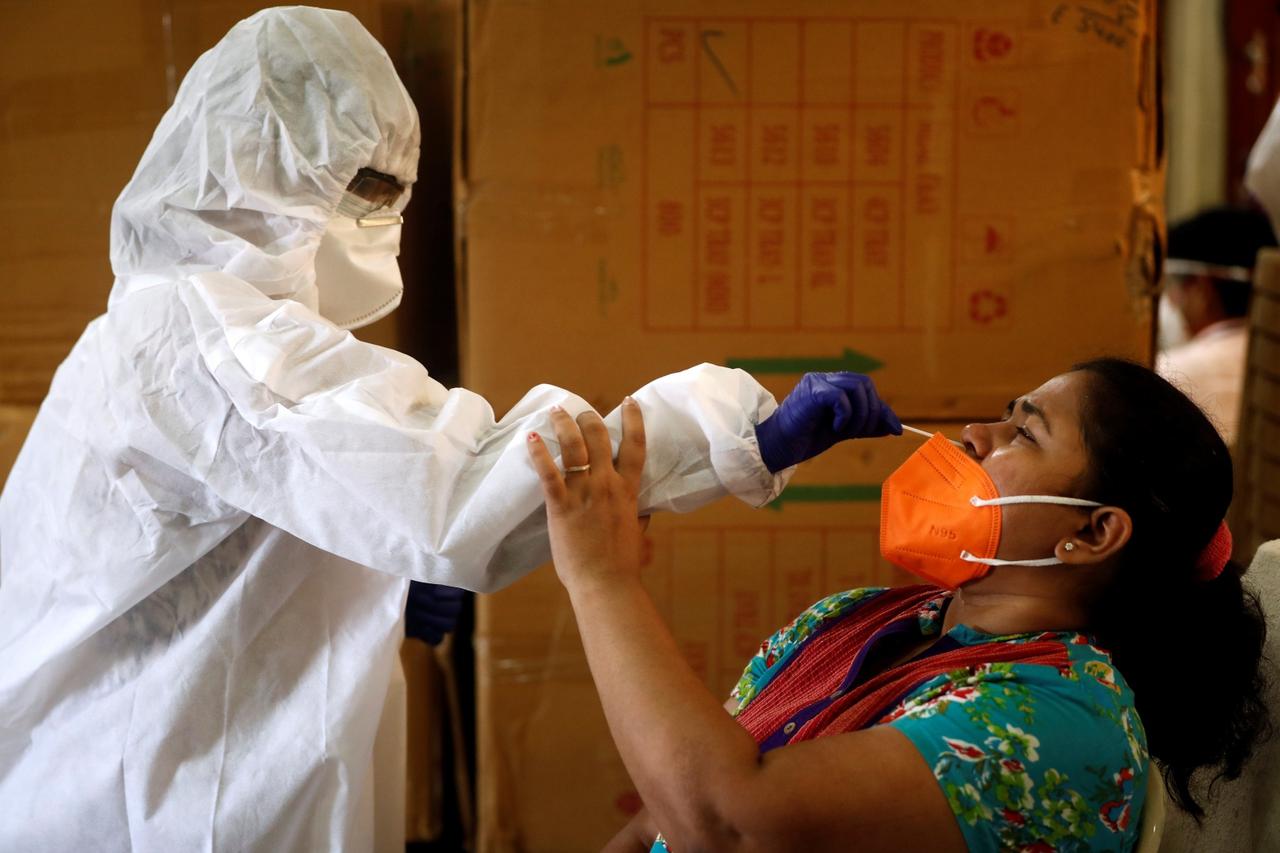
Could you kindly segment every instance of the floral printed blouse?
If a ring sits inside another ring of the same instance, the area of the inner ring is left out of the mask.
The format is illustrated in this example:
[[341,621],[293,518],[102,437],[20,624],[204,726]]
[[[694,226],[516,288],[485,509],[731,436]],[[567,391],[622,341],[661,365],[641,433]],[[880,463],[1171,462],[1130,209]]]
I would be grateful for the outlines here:
[[[1070,663],[1063,669],[1040,664],[994,663],[953,671],[926,681],[889,710],[876,724],[894,726],[908,738],[932,769],[971,851],[1019,851],[1023,853],[1129,851],[1136,842],[1149,765],[1144,732],[1134,707],[1134,696],[1107,654],[1083,634],[1055,632],[994,637],[961,624],[942,638],[964,646],[994,642],[1023,643],[1034,640],[1061,640]],[[856,614],[857,607],[884,591],[871,587],[838,593],[817,602],[763,644],[731,694],[740,712],[789,664],[804,641],[825,625]],[[887,628],[917,632],[920,637],[938,636],[950,594],[941,591],[911,617]],[[668,853],[666,844],[659,836],[651,853]]]

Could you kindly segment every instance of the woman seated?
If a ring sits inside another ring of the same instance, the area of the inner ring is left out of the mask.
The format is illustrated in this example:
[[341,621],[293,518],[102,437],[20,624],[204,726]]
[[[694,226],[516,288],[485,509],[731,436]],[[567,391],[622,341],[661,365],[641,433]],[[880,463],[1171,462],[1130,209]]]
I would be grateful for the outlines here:
[[641,412],[633,400],[624,405],[625,430],[615,467],[607,431],[595,414],[554,416],[565,475],[536,434],[528,444],[545,489],[556,569],[571,598],[592,672],[616,745],[647,808],[610,846],[611,850],[889,850],[1129,850],[1136,842],[1149,772],[1161,772],[1175,805],[1202,815],[1193,772],[1236,777],[1269,724],[1260,697],[1263,623],[1259,602],[1242,584],[1223,519],[1233,492],[1230,458],[1215,428],[1184,395],[1145,367],[1108,358],[1080,365],[1012,402],[1000,421],[966,426],[960,448],[938,435],[923,444],[884,484],[880,543],[885,556],[929,585],[840,592],[821,600],[764,643],[723,709],[686,663],[640,581],[636,499],[645,446]]

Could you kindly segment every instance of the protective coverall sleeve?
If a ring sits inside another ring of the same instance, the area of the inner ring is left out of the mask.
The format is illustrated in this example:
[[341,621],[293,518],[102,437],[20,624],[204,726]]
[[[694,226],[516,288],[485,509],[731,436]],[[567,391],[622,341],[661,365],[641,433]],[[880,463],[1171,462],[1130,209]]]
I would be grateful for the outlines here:
[[[537,430],[557,452],[548,409],[557,403],[574,415],[589,408],[583,399],[551,385],[536,386],[500,420],[482,397],[463,389],[444,389],[418,362],[394,351],[361,342],[292,301],[270,301],[234,277],[206,272],[179,287],[200,358],[190,369],[225,392],[200,394],[202,411],[181,412],[167,395],[148,395],[151,422],[169,425],[165,432],[195,473],[225,501],[327,551],[375,569],[424,581],[486,591],[504,586],[549,557],[540,486],[527,456],[525,435]],[[777,407],[773,397],[745,372],[703,364],[654,381],[634,394],[644,413],[650,449],[640,496],[642,511],[689,511],[730,493],[757,507],[777,496],[790,472],[770,475],[760,456],[753,427]],[[616,442],[620,433],[620,412],[605,416]],[[210,399],[227,399],[225,412],[207,412]]]

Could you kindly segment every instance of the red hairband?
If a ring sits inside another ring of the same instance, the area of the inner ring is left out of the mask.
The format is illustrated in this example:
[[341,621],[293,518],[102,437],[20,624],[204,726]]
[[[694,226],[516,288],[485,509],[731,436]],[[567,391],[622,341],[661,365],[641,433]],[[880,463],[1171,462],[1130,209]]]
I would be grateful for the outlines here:
[[1230,558],[1233,545],[1232,535],[1225,520],[1223,520],[1214,535],[1199,556],[1196,566],[1196,579],[1202,581],[1212,581],[1220,575]]

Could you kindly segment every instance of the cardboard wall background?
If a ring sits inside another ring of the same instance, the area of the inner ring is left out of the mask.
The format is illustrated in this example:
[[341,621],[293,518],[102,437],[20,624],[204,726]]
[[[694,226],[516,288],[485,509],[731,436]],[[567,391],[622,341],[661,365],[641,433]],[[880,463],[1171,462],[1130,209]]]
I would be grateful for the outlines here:
[[1108,352],[1150,358],[1153,270],[1149,250],[1160,229],[1161,169],[1158,157],[1153,2],[1074,4],[1003,0],[979,3],[803,2],[517,3],[470,4],[465,143],[459,173],[468,381],[503,408],[531,385],[549,380],[584,393],[631,390],[653,377],[703,360],[747,367],[783,389],[804,369],[872,369],[883,392],[905,418],[981,417],[1079,359]]
[[1265,249],[1259,252],[1250,315],[1250,335],[1240,425],[1235,452],[1235,496],[1228,519],[1234,537],[1234,557],[1245,565],[1252,561],[1257,548],[1265,542],[1280,537],[1280,425],[1280,332],[1280,250]]

